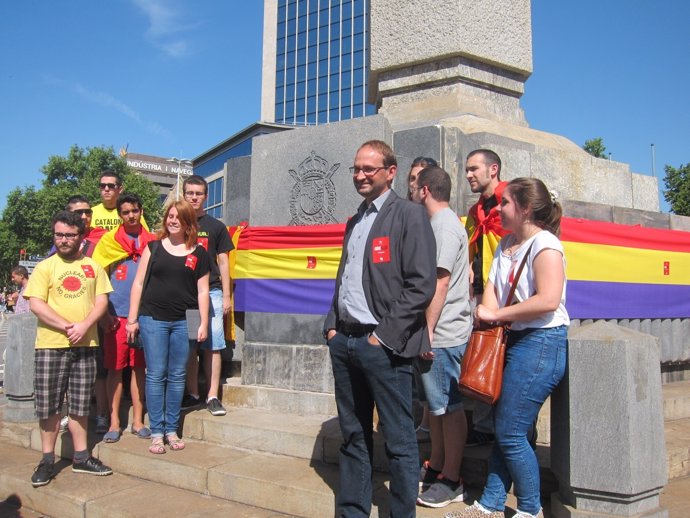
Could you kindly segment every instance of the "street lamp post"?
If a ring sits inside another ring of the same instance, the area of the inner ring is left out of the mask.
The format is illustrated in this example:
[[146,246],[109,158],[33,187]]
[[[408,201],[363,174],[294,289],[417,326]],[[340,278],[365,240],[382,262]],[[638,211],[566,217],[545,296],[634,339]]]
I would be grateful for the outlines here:
[[175,157],[170,157],[172,158],[166,160],[169,162],[176,163],[178,167],[177,168],[176,196],[176,201],[180,201],[180,186],[181,174],[187,175],[191,175],[193,173],[186,170],[183,173],[182,167],[183,165],[190,168],[192,167],[192,161],[188,159],[183,159]]

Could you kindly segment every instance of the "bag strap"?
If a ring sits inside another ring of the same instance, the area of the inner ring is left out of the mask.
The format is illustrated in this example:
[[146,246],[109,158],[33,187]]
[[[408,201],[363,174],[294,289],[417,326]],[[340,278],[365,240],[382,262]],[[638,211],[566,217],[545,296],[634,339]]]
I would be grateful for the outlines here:
[[516,290],[517,284],[525,265],[530,253],[532,247],[535,241],[532,241],[523,258],[515,276],[512,283],[505,305],[506,307],[511,305],[515,290]]
[[150,278],[151,274],[152,267],[156,253],[160,245],[161,244],[159,240],[149,241],[149,246],[151,253],[147,266],[147,270],[145,276],[142,289],[142,293],[146,288]]

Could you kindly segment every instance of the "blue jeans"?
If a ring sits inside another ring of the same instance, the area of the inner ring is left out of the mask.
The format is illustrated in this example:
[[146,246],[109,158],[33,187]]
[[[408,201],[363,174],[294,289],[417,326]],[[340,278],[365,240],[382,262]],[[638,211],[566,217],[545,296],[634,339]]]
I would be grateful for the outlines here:
[[504,511],[507,492],[514,482],[518,510],[536,515],[541,508],[539,467],[536,455],[528,441],[528,434],[544,402],[561,380],[565,372],[567,352],[567,325],[553,328],[510,331],[501,395],[495,406],[495,441],[489,462],[489,476],[479,503],[489,510]]
[[343,442],[340,451],[340,487],[336,497],[336,514],[339,518],[370,517],[372,494],[373,422],[373,409],[376,404],[390,467],[391,516],[397,518],[414,517],[416,500],[418,492],[419,456],[412,414],[412,360],[394,356],[390,350],[382,346],[373,346],[368,343],[367,336],[349,336],[338,333],[328,342],[335,383],[335,396]]
[[460,376],[462,359],[466,351],[467,343],[456,346],[433,349],[434,356],[433,360],[417,359],[421,379],[428,406],[429,414],[433,416],[439,416],[456,411],[463,408],[463,399],[458,387],[458,380]]
[[213,351],[219,351],[226,348],[224,319],[223,308],[223,294],[221,289],[212,289],[210,292],[209,317],[209,326],[207,339],[198,346],[203,349],[207,349]]
[[156,320],[148,316],[140,316],[139,320],[141,340],[143,345],[147,368],[145,388],[146,402],[152,435],[154,437],[177,433],[179,423],[180,409],[185,386],[187,361],[190,351],[186,320],[168,322]]

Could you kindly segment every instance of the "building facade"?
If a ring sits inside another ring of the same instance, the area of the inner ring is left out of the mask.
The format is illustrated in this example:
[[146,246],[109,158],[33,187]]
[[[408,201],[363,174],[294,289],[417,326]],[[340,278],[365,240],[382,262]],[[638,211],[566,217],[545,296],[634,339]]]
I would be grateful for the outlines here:
[[262,109],[261,116],[263,121],[295,125],[314,125],[350,119],[376,113],[375,105],[367,104],[369,25],[369,0],[264,0],[263,72],[262,77]]

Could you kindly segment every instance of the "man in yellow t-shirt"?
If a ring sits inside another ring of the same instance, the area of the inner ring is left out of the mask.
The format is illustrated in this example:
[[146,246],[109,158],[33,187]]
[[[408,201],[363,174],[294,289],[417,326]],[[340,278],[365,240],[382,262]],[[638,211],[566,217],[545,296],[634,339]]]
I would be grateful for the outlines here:
[[69,427],[74,447],[72,472],[99,475],[112,475],[112,470],[90,455],[87,443],[88,414],[96,375],[95,349],[98,344],[97,323],[107,310],[108,294],[112,288],[106,273],[95,261],[82,255],[81,246],[85,231],[85,225],[79,214],[61,210],[53,219],[53,238],[57,253],[37,265],[24,292],[24,297],[29,299],[31,311],[39,318],[36,343],[34,385],[37,416],[39,420],[43,457],[32,476],[32,485],[36,487],[48,484],[54,476],[55,444],[59,432],[60,410],[66,393],[69,401]]
[[[117,202],[118,198],[123,191],[123,185],[122,178],[114,171],[107,169],[102,171],[99,183],[100,194],[102,202],[92,207],[92,226],[109,230],[117,229],[123,222],[118,213],[117,208]],[[148,231],[149,229],[143,217],[141,221],[144,228]]]

